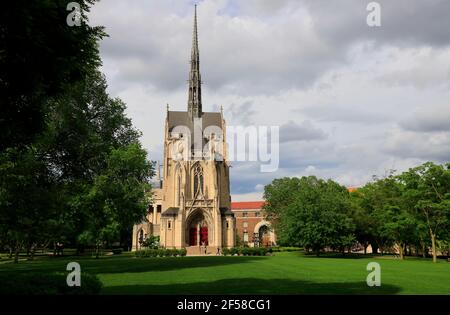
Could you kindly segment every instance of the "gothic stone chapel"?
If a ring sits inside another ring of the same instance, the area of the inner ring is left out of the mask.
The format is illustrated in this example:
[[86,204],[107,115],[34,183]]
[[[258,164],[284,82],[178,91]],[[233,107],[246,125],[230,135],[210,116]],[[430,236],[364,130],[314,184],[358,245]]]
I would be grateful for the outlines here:
[[[160,236],[160,246],[168,248],[187,248],[188,254],[199,253],[199,249],[207,247],[209,253],[216,253],[218,248],[235,246],[235,219],[231,207],[231,202],[229,176],[229,163],[227,159],[226,130],[223,112],[202,112],[201,85],[197,28],[197,14],[195,6],[192,49],[191,54],[187,111],[170,111],[167,107],[167,116],[165,122],[163,180],[159,180],[157,186],[153,185],[151,204],[144,222],[134,226],[133,233],[133,250],[139,249],[143,240],[150,235]],[[158,165],[157,178],[160,178]]]

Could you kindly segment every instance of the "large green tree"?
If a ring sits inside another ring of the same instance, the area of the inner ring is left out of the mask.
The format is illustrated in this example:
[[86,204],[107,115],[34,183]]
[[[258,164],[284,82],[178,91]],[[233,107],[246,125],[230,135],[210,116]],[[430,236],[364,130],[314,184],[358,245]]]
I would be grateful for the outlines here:
[[[89,75],[86,80],[74,85],[70,91],[53,99],[49,105],[52,110],[48,120],[48,127],[42,137],[42,148],[47,154],[47,160],[57,178],[62,197],[67,205],[60,221],[64,225],[72,227],[61,235],[84,243],[89,240],[91,243],[98,244],[99,235],[93,236],[93,214],[103,210],[95,209],[95,204],[104,209],[100,197],[109,198],[106,194],[95,194],[95,199],[92,192],[99,192],[99,184],[104,183],[105,175],[109,171],[108,184],[110,189],[123,180],[125,170],[129,171],[127,180],[130,186],[134,183],[140,192],[149,191],[149,186],[144,186],[153,172],[151,163],[145,162],[146,153],[139,144],[140,132],[133,128],[131,120],[125,114],[126,105],[119,99],[114,99],[109,97],[106,91],[107,87],[105,77],[96,71]],[[115,169],[118,173],[112,177],[111,153],[123,151],[139,159],[140,163],[130,163],[135,160],[130,159],[127,169]],[[142,219],[142,208],[128,207],[124,202],[122,211],[126,210],[128,214],[134,218],[134,222],[126,221],[121,221],[117,227],[123,235],[128,235],[133,224]],[[117,205],[119,199],[130,200],[126,190],[118,190],[115,196]],[[134,194],[135,202],[140,203],[142,196]],[[109,232],[108,240],[117,235]],[[128,217],[123,214],[122,218]]]
[[0,132],[0,152],[8,147],[14,147],[26,145],[32,143],[37,135],[45,128],[45,118],[48,111],[46,105],[49,97],[55,96],[66,90],[71,88],[71,84],[84,80],[85,76],[97,68],[100,64],[97,41],[106,35],[101,27],[92,27],[87,22],[87,13],[95,0],[82,0],[76,1],[81,7],[81,24],[77,26],[69,26],[66,20],[70,11],[67,11],[68,0],[15,0],[2,3],[0,14]]
[[121,232],[131,227],[145,216],[148,206],[146,191],[150,188],[147,183],[152,175],[152,165],[147,160],[145,152],[137,142],[121,148],[112,150],[106,161],[108,166],[95,179],[92,185],[88,186],[86,191],[76,197],[77,204],[87,219],[79,236],[79,240],[90,243],[94,243],[96,247],[96,257],[98,257],[100,247],[119,238]]
[[415,210],[418,218],[422,221],[428,232],[432,250],[433,262],[437,261],[437,243],[438,239],[445,240],[450,230],[450,163],[443,165],[437,165],[431,162],[428,162],[422,165],[404,172],[400,177],[405,186],[404,196],[414,208],[410,210]]
[[402,202],[401,195],[401,186],[392,171],[387,177],[383,178],[374,177],[372,182],[368,183],[363,187],[352,193],[353,209],[353,215],[354,221],[357,227],[356,232],[356,236],[359,242],[365,246],[370,243],[373,253],[377,253],[379,248],[383,254],[385,248],[395,244],[395,241],[390,233],[386,232],[393,227],[391,226],[388,228],[384,225],[390,222],[394,217],[394,208],[400,206]]
[[331,180],[326,181],[312,176],[299,178],[284,178],[276,181],[266,187],[264,196],[267,202],[265,208],[268,218],[276,218],[277,233],[281,243],[304,246],[313,250],[318,255],[321,249],[326,247],[343,250],[352,246],[355,242],[354,233],[354,225],[350,216],[351,205],[349,199],[349,194],[346,188]]
[[27,150],[19,150],[10,148],[0,154],[0,229],[4,237],[8,240],[11,251],[15,253],[15,262],[18,262],[18,257],[20,249],[24,247],[31,249],[32,245],[41,240],[44,235],[48,225],[54,216],[56,211],[55,207],[57,196],[55,189],[55,184],[45,164],[34,147],[28,147]]

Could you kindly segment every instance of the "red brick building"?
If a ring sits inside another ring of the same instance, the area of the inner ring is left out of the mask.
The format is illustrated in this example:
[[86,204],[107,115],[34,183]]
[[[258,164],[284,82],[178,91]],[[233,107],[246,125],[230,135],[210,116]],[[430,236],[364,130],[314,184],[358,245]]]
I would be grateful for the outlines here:
[[269,246],[276,245],[276,235],[269,222],[264,220],[264,217],[262,207],[264,205],[264,201],[253,201],[249,202],[231,202],[231,209],[236,219],[236,235],[241,245],[256,246]]

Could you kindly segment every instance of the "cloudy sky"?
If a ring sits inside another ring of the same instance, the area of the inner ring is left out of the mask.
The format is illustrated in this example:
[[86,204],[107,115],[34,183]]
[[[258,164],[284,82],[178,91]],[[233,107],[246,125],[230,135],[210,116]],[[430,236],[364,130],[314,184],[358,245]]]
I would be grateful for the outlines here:
[[137,128],[143,132],[142,140],[152,160],[161,160],[166,103],[173,110],[187,110],[187,82],[192,34],[193,4],[198,3],[200,61],[203,84],[203,111],[217,110],[222,104],[228,125],[280,125],[280,164],[277,172],[261,173],[259,164],[254,162],[234,162],[231,169],[231,184],[233,200],[257,200],[261,198],[264,185],[277,177],[311,175],[333,179],[347,186],[361,186],[375,175],[384,175],[389,169],[404,170],[429,160],[437,162],[450,161],[450,0],[378,0],[381,7],[381,27],[369,27],[366,22],[368,1],[360,0],[335,1],[307,0],[216,0],[194,1],[170,0],[104,0],[94,6],[89,16],[92,25],[103,25],[110,36],[102,41],[100,47],[104,72],[108,81],[110,95],[122,98],[128,106],[128,113]]

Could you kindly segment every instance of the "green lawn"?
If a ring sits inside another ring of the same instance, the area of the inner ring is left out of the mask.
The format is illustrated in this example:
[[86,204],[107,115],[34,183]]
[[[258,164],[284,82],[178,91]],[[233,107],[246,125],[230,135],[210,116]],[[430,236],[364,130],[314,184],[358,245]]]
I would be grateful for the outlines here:
[[[18,264],[6,263],[0,264],[0,272],[57,271],[65,272],[66,264],[72,260],[80,263],[82,271],[98,275],[103,284],[103,294],[450,294],[450,263],[443,261],[434,264],[429,260],[410,258],[404,261],[388,257],[362,258],[321,258],[306,256],[299,252],[284,252],[264,257],[198,257],[136,258],[129,254],[105,257],[99,259],[74,257],[70,258],[46,258],[31,262],[25,261]],[[366,266],[371,260],[381,264],[381,287],[367,287],[366,282]]]

